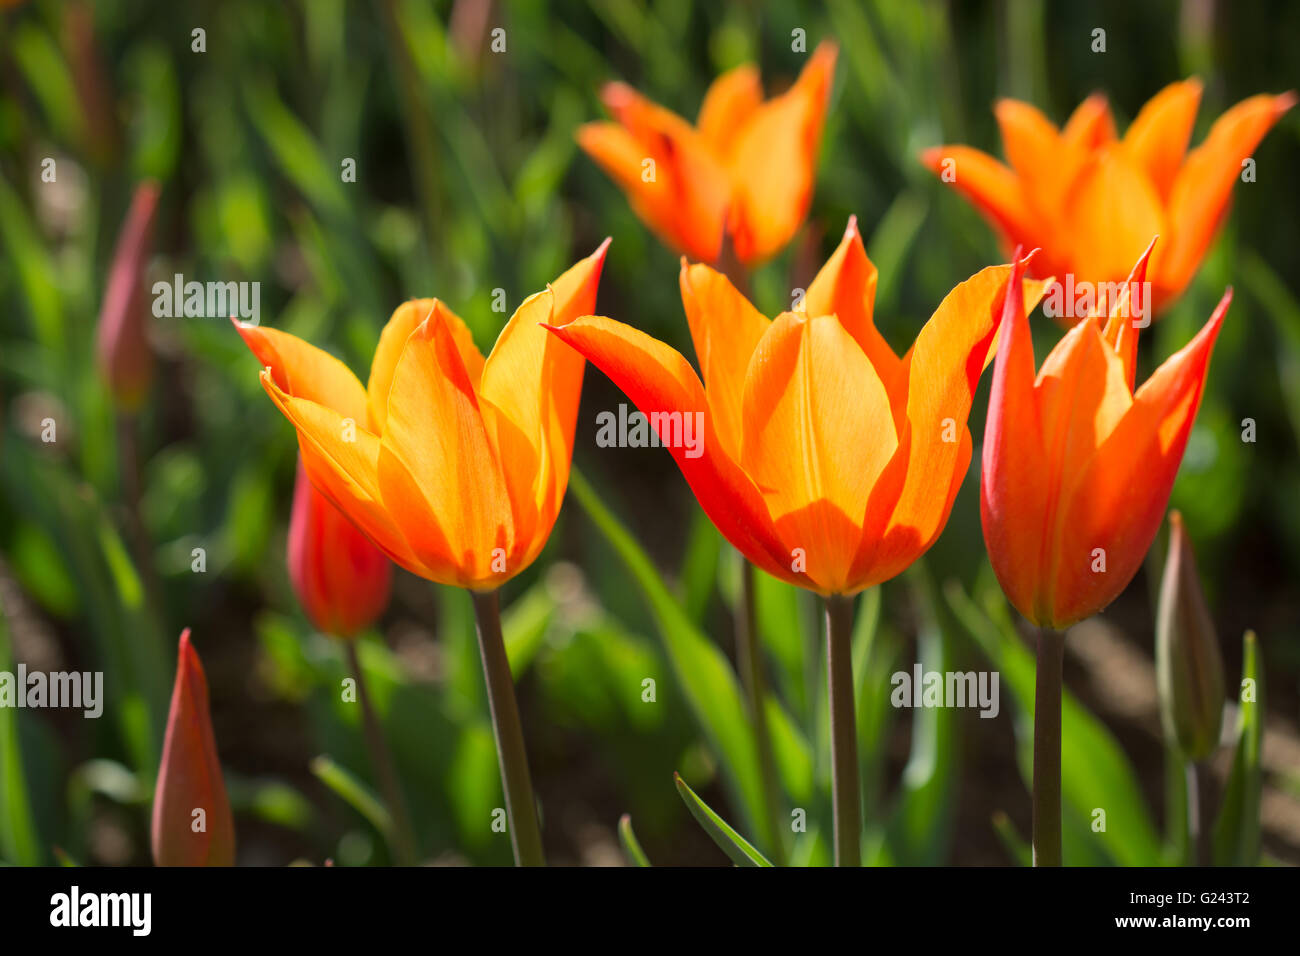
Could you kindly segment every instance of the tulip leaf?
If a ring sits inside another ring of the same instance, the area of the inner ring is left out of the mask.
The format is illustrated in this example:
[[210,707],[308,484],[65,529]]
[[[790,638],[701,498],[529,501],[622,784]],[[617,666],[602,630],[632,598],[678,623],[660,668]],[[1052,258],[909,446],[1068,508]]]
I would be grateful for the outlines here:
[[[28,795],[17,721],[18,710],[8,706],[0,706],[0,857],[20,865],[33,866],[42,864],[39,841]],[[0,673],[11,673],[14,669],[4,608],[0,605]],[[20,694],[26,688],[18,688]]]
[[638,867],[651,867],[652,865],[636,837],[632,827],[630,814],[624,814],[620,819],[618,826],[618,831],[620,842],[629,859]]
[[697,796],[679,775],[674,773],[674,781],[679,793],[691,813],[714,841],[736,865],[748,867],[768,867],[773,866],[763,855],[743,838]]
[[999,810],[994,812],[991,823],[1000,842],[1017,865],[1023,867],[1032,866],[1032,848],[1024,839],[1008,816],[1004,811]]
[[1212,835],[1213,863],[1219,866],[1248,866],[1258,864],[1260,856],[1260,806],[1262,783],[1263,710],[1262,706],[1263,678],[1256,635],[1248,631],[1243,638],[1243,669],[1239,700],[1237,744],[1232,766],[1218,817]]
[[569,487],[585,511],[617,553],[641,589],[656,621],[670,664],[697,723],[726,772],[726,778],[748,824],[756,827],[763,818],[764,797],[759,774],[756,746],[738,679],[726,656],[690,623],[685,611],[662,580],[652,562],[627,529],[618,521],[577,469],[572,470]]
[[391,837],[393,824],[391,815],[380,799],[356,776],[326,755],[320,755],[311,761],[310,770],[316,777],[375,827],[385,837]]
[[[1120,866],[1158,865],[1163,859],[1160,838],[1146,806],[1134,770],[1113,735],[1066,689],[1062,695],[1062,778],[1063,846],[1066,862],[1073,865],[1090,862],[1097,851]],[[1001,686],[1010,691],[1023,719],[1016,721],[1021,747],[1021,768],[1027,784],[1032,774],[1032,719],[1035,697],[1035,656],[1018,637],[1004,598],[990,589],[986,608],[979,607],[954,580],[946,589],[947,600],[955,615],[1000,674]],[[1090,825],[1097,809],[1105,811],[1105,828],[1093,830]]]

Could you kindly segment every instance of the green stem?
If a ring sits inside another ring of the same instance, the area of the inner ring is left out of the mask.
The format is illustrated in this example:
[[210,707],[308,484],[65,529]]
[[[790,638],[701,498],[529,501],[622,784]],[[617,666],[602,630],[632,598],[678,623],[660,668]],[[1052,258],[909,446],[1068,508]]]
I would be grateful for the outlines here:
[[1037,658],[1034,727],[1032,838],[1034,866],[1062,866],[1061,822],[1061,714],[1064,634],[1040,628],[1037,637]]
[[861,804],[852,664],[851,638],[854,603],[853,598],[845,595],[831,595],[825,598],[827,642],[828,692],[831,726],[834,841],[835,866],[860,866]]
[[1192,866],[1202,866],[1204,861],[1202,841],[1200,776],[1197,763],[1189,759],[1184,763],[1186,787],[1188,844],[1187,858]]
[[515,861],[518,866],[545,866],[545,861],[537,812],[528,766],[523,734],[514,689],[514,684],[501,629],[498,591],[479,592],[470,590],[477,623],[477,633],[499,762]]
[[362,709],[363,725],[370,752],[370,758],[380,782],[393,824],[391,833],[387,834],[395,861],[402,866],[414,866],[417,861],[416,842],[408,808],[400,787],[394,761],[380,722],[372,704],[354,640],[345,640],[348,662],[356,681],[357,697]]
[[755,591],[755,570],[751,563],[741,557],[741,592],[735,619],[738,662],[755,732],[760,772],[764,789],[766,820],[769,831],[769,849],[776,865],[782,866],[786,863],[780,807],[781,799],[773,748],[765,709],[766,685],[762,657],[757,631]]

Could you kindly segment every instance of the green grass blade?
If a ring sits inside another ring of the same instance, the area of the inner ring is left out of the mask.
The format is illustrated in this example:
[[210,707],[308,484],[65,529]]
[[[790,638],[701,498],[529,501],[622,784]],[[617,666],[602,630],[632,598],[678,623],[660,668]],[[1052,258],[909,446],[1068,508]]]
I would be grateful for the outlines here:
[[679,793],[691,813],[714,841],[736,865],[750,867],[772,867],[771,863],[697,796],[678,774],[674,773],[674,780]]
[[630,814],[624,814],[620,819],[618,826],[618,831],[620,842],[625,852],[634,865],[641,867],[651,867],[652,865],[636,837],[632,827]]
[[1213,862],[1220,866],[1248,866],[1258,864],[1260,855],[1260,804],[1262,784],[1263,697],[1263,676],[1255,633],[1247,631],[1243,639],[1243,670],[1239,701],[1238,742],[1222,804],[1212,835]]

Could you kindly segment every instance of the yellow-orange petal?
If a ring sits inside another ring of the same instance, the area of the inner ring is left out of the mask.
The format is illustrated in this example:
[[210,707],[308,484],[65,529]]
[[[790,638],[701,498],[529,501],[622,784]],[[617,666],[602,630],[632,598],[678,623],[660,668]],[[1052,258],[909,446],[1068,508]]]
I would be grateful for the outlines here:
[[873,324],[873,307],[878,277],[876,268],[867,256],[857,224],[856,216],[851,216],[840,244],[809,286],[803,301],[803,311],[810,317],[834,314],[864,352],[892,397],[901,365],[899,358]]
[[[582,316],[563,326],[549,329],[603,371],[653,423],[659,415],[661,436],[705,513],[724,537],[758,567],[781,579],[808,587],[807,579],[791,569],[792,560],[778,540],[762,496],[736,461],[729,457],[718,434],[704,389],[689,362],[678,351],[632,327],[601,316]],[[682,441],[671,441],[673,427],[683,428],[687,417],[703,426],[692,435],[700,440],[694,449]]]
[[1065,201],[1066,220],[1071,240],[1072,271],[1076,282],[1117,283],[1122,282],[1155,235],[1162,235],[1165,228],[1164,211],[1154,187],[1146,175],[1119,146],[1113,146],[1094,154]]
[[826,41],[816,49],[791,89],[759,107],[744,127],[731,154],[730,172],[735,185],[735,203],[730,229],[736,255],[745,265],[753,265],[772,257],[789,242],[806,217],[814,185],[816,163],[833,80],[838,47]]
[[[957,286],[947,295],[921,331],[903,363],[902,397],[900,442],[889,471],[897,470],[893,492],[873,495],[863,523],[863,533],[854,564],[854,573],[872,584],[895,576],[933,544],[944,526],[972,454],[967,422],[978,381],[993,353],[992,349],[1005,306],[1006,290],[1014,270],[1010,264],[986,268]],[[1050,280],[1023,280],[1017,300],[1025,317],[1033,312]],[[1021,274],[1031,260],[1027,256],[1020,265]]]
[[1140,328],[1151,321],[1153,307],[1152,296],[1146,285],[1146,276],[1149,258],[1158,241],[1158,237],[1153,239],[1134,267],[1115,301],[1109,304],[1109,312],[1103,335],[1106,342],[1120,357],[1125,373],[1125,377],[1129,390],[1133,391],[1135,381],[1137,348]]
[[422,566],[384,506],[378,480],[379,438],[360,425],[350,424],[336,411],[312,401],[295,397],[282,390],[269,372],[264,370],[260,377],[264,389],[297,431],[303,466],[313,485],[395,562],[418,574],[423,574]]
[[1213,125],[1205,141],[1190,152],[1175,178],[1168,201],[1169,239],[1155,255],[1151,267],[1158,294],[1165,303],[1177,297],[1191,279],[1208,249],[1226,212],[1232,189],[1242,172],[1242,165],[1270,129],[1297,101],[1296,93],[1292,92],[1280,95],[1258,95],[1243,101],[1224,113]]
[[848,591],[851,567],[861,534],[861,522],[871,491],[898,444],[887,390],[865,355],[834,315],[810,317],[788,312],[777,318],[759,343],[750,364],[744,390],[741,464],[763,495],[782,542],[790,549],[801,548],[807,556],[807,574],[819,590],[826,593]]
[[1143,106],[1124,136],[1124,148],[1135,162],[1145,171],[1162,199],[1167,198],[1176,175],[1183,162],[1201,99],[1202,85],[1197,78],[1168,84]]
[[313,402],[335,410],[344,418],[351,418],[363,428],[368,424],[365,391],[358,379],[343,362],[329,353],[291,334],[276,329],[233,322],[245,343],[257,357],[263,368],[269,367],[278,386],[287,394]]
[[1021,183],[1014,172],[996,159],[977,149],[959,145],[944,145],[924,150],[921,155],[921,162],[944,182],[949,182],[974,205],[997,230],[1008,250],[1018,244],[1031,248],[1041,245],[1039,237],[1047,232],[1030,209],[1023,193]]
[[1115,126],[1106,95],[1095,92],[1079,104],[1061,131],[1061,139],[1067,150],[1085,153],[1110,144],[1116,140]]
[[394,311],[383,329],[373,358],[366,391],[371,430],[382,435],[387,417],[388,398],[394,371],[407,340],[416,327],[436,311],[446,324],[459,352],[471,382],[477,389],[484,365],[484,358],[474,343],[472,334],[465,322],[440,300],[424,298],[406,301]]
[[725,159],[734,147],[740,132],[762,103],[762,87],[758,69],[752,64],[743,64],[718,76],[710,86],[703,100],[698,116],[697,127],[702,137],[719,156]]
[[1023,187],[1026,199],[1038,215],[1058,218],[1060,198],[1070,186],[1077,157],[1069,155],[1061,140],[1057,127],[1039,110],[1031,104],[1005,97],[996,103],[994,110],[1001,134],[1007,159]]
[[725,275],[704,264],[689,265],[683,258],[679,278],[681,295],[716,432],[729,457],[739,461],[742,431],[742,396],[745,377],[754,349],[770,324],[732,284]]
[[[1061,504],[1065,510],[1059,560],[1053,586],[1052,625],[1061,628],[1105,607],[1121,592],[1141,566],[1162,519],[1203,392],[1210,356],[1232,296],[1229,289],[1206,325],[1188,345],[1172,356],[1136,391],[1132,407],[1086,465],[1072,497]],[[1105,571],[1093,570],[1104,555]]]
[[455,579],[441,582],[469,587],[502,583],[520,569],[492,570],[493,552],[499,548],[508,556],[514,544],[512,513],[501,467],[491,446],[472,384],[445,318],[435,311],[411,333],[393,374],[387,420],[378,459],[378,478],[386,508],[398,523],[415,554],[430,568],[449,565],[456,569]]

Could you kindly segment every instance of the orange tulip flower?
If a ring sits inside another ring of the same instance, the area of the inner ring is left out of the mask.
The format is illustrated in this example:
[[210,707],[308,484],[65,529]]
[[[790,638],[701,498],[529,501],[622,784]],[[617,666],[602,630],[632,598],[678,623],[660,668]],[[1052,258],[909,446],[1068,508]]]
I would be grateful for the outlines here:
[[815,166],[837,57],[837,46],[827,41],[816,49],[793,86],[786,93],[764,102],[759,71],[750,63],[718,76],[707,92],[695,126],[673,112],[651,102],[624,83],[609,83],[601,97],[616,121],[587,123],[577,131],[578,144],[626,191],[636,213],[666,244],[693,258],[716,264],[722,252],[724,231],[729,235],[736,257],[747,267],[773,256],[792,238],[807,214],[814,186]]
[[[976,381],[987,363],[1011,266],[987,267],[945,297],[905,357],[899,358],[872,324],[876,275],[852,218],[841,243],[809,288],[799,310],[769,320],[754,309],[725,276],[706,265],[681,265],[680,288],[704,383],[680,353],[636,329],[604,317],[584,316],[553,325],[552,331],[604,371],[651,421],[714,525],[752,563],[776,577],[823,594],[851,594],[900,573],[932,544],[945,524],[973,448],[966,422]],[[1047,283],[1030,281],[1024,299],[1032,309]],[[688,415],[703,443],[680,441]]]
[[241,336],[265,367],[260,378],[266,391],[297,430],[303,465],[313,484],[395,563],[429,580],[479,590],[494,589],[529,566],[549,537],[567,486],[583,367],[580,356],[552,341],[540,326],[592,312],[608,240],[592,255],[574,265],[545,290],[526,299],[507,324],[486,361],[474,344],[468,327],[440,299],[413,300],[398,307],[382,332],[366,387],[335,357],[289,334],[266,328],[238,325]]
[[343,638],[351,638],[375,621],[387,605],[391,588],[391,562],[341,512],[312,485],[299,464],[288,534],[287,563],[292,585],[312,624],[324,633]]
[[1201,82],[1191,79],[1167,86],[1143,107],[1122,139],[1118,139],[1106,99],[1098,93],[1084,101],[1061,130],[1030,104],[1008,99],[998,101],[995,110],[1010,168],[982,152],[967,146],[941,146],[924,151],[922,161],[965,195],[999,232],[1007,246],[1042,247],[1036,268],[1092,284],[1121,282],[1155,234],[1164,237],[1148,269],[1155,312],[1174,301],[1192,279],[1221,224],[1244,163],[1268,131],[1297,101],[1294,93],[1252,96],[1221,115],[1199,147],[1187,150],[1201,95]]
[[203,667],[186,628],[180,636],[178,664],[153,804],[151,835],[153,858],[157,866],[231,866],[236,856],[233,819],[219,763],[210,715],[208,689]]
[[[1103,608],[1121,592],[1138,570],[1158,529],[1202,395],[1210,355],[1232,296],[1229,288],[1203,329],[1134,391],[1138,325],[1129,318],[1126,297],[1114,304],[1105,323],[1096,315],[1082,319],[1057,343],[1035,378],[1033,345],[1023,311],[1010,302],[1003,317],[983,447],[981,510],[986,546],[997,576],[1010,601],[1026,618],[1043,628],[1060,630]],[[1150,246],[1127,280],[1140,285],[1145,276]]]

